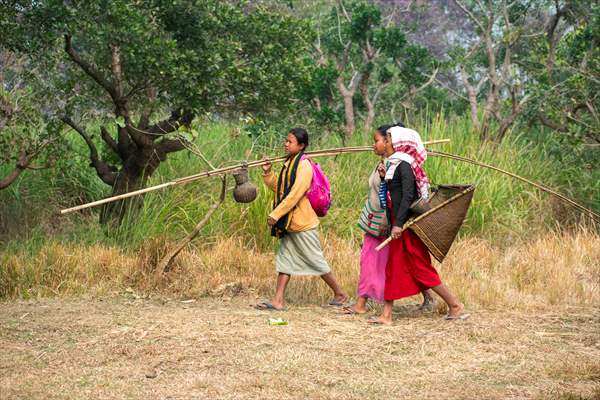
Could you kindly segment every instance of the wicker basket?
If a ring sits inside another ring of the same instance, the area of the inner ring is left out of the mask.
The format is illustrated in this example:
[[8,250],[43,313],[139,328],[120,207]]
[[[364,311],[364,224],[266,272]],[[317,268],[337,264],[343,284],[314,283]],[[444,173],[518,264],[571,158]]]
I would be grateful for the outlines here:
[[440,262],[445,258],[465,218],[473,196],[475,187],[472,185],[440,185],[435,190],[429,201],[431,209],[423,214],[408,222],[404,227],[410,229],[417,234],[427,247],[432,255]]

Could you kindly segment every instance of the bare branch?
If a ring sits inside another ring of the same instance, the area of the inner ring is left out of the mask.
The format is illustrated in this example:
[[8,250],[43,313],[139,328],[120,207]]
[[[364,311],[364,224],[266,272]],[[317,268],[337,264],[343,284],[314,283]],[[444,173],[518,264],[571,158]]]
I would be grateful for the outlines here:
[[138,147],[142,148],[143,147],[150,147],[154,138],[149,135],[145,134],[145,132],[134,126],[133,123],[128,115],[124,115],[125,125],[125,131],[128,135]]
[[138,129],[139,132],[143,132],[152,135],[162,135],[168,133],[174,132],[181,126],[189,126],[194,118],[194,114],[190,111],[182,111],[181,109],[177,109],[172,111],[169,118],[149,127],[145,132]]
[[511,113],[506,118],[500,119],[498,115],[497,117],[501,122],[501,124],[497,134],[496,139],[498,142],[502,141],[506,134],[510,128],[514,123],[519,114],[521,113],[526,102],[529,100],[530,96],[526,95],[517,103],[515,98],[513,95],[513,109]]
[[201,230],[213,214],[224,201],[226,192],[226,176],[223,175],[220,195],[218,199],[209,209],[203,218],[195,227],[190,234],[189,234],[173,249],[162,258],[157,265],[155,276],[159,278],[162,273],[169,271],[173,261],[178,254],[193,240],[197,237]]
[[147,129],[149,125],[151,115],[154,113],[155,108],[154,103],[157,98],[157,90],[153,87],[147,87],[146,90],[148,99],[150,104],[142,111],[138,125],[139,129]]
[[114,46],[114,44],[111,48],[111,68],[113,75],[114,87],[117,97],[117,98],[121,98],[123,93],[122,84],[122,71],[120,54],[120,50],[119,46]]
[[391,81],[383,84],[378,88],[373,96],[372,102],[374,106],[375,105],[376,105],[378,101],[380,95],[386,87],[387,88],[391,83]]
[[341,45],[344,45],[341,32],[341,21],[339,13],[336,8],[337,26],[337,28],[338,38]]
[[559,6],[559,2],[555,0],[555,5],[556,13],[552,16],[550,20],[546,31],[546,35],[549,45],[549,50],[546,65],[548,75],[551,80],[555,60],[556,46],[559,38],[555,36],[555,32],[558,25],[560,21],[561,17],[565,15],[565,8],[561,9]]
[[363,74],[357,71],[358,72],[355,72],[352,78],[349,86],[349,90],[353,93],[354,93],[361,81],[363,76]]
[[31,155],[27,153],[26,149],[21,149],[14,169],[6,176],[2,179],[0,179],[0,190],[4,189],[12,184],[20,175],[27,167],[31,161]]
[[157,145],[157,152],[166,154],[168,153],[175,152],[183,150],[187,148],[188,142],[185,138],[181,137],[176,139],[169,139],[160,141]]
[[28,164],[27,169],[34,170],[41,170],[50,168],[52,165],[50,164],[46,164],[48,165],[29,165]]
[[75,50],[73,49],[70,35],[65,35],[65,51],[76,64],[80,66],[81,69],[102,87],[107,91],[115,103],[119,99],[118,94],[113,86],[106,80],[104,78],[95,66],[83,60]]
[[467,91],[468,99],[470,106],[471,119],[474,127],[478,132],[480,129],[480,124],[478,116],[478,110],[477,93],[469,81],[464,66],[461,66],[460,69],[461,77],[466,90]]
[[417,88],[415,93],[423,90],[427,87],[431,85],[434,81],[439,71],[439,67],[437,68],[434,69],[434,70],[427,81],[422,85],[418,88]]
[[454,0],[454,1],[476,25],[480,28],[482,32],[485,32],[486,30],[483,25],[481,21],[479,21],[471,11],[459,1],[458,0]]
[[344,16],[347,21],[347,22],[351,22],[351,18],[346,10],[342,0],[339,0],[337,1],[338,5],[342,11],[342,12]]
[[317,41],[317,43],[313,44],[314,49],[316,50],[319,56],[318,60],[317,61],[320,66],[322,66],[326,65],[326,58],[323,51],[321,47],[321,43],[320,34],[318,34]]
[[99,159],[97,150],[95,144],[87,133],[67,116],[60,118],[64,123],[68,125],[78,133],[85,141],[90,151],[90,156],[91,164],[96,170],[97,174],[101,179],[105,183],[112,186],[115,182],[118,169]]
[[449,86],[445,83],[441,81],[436,77],[435,80],[436,83],[443,87],[447,90],[453,94],[457,97],[462,99],[468,102],[469,100],[467,97],[459,93],[455,90]]
[[347,42],[342,53],[342,57],[340,61],[340,59],[336,59],[336,64],[338,72],[343,72],[348,62],[349,55],[350,49],[351,51],[352,42],[350,41],[348,42]]
[[546,126],[554,130],[564,132],[568,130],[568,128],[566,124],[559,123],[555,122],[542,113],[541,112],[537,115],[541,123]]
[[127,155],[121,153],[118,145],[104,126],[100,128],[101,132],[101,136],[104,141],[109,147],[114,152],[118,155],[119,155],[122,160],[123,160],[127,159],[123,157]]
[[597,111],[589,99],[587,100],[586,100],[585,104],[587,108],[590,113],[594,118],[597,124],[599,124],[600,122],[600,120]]
[[475,88],[475,93],[478,94],[481,90],[481,89],[486,82],[488,81],[488,77],[487,76],[483,76],[477,84]]

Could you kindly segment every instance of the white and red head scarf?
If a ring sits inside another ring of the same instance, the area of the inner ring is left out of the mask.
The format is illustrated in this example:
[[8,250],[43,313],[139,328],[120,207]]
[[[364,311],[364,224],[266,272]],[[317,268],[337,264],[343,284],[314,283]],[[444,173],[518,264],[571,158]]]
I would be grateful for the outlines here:
[[395,151],[393,155],[389,157],[389,166],[386,173],[385,179],[392,179],[394,175],[396,168],[401,161],[405,161],[410,164],[416,179],[416,184],[419,196],[426,199],[429,197],[429,181],[423,168],[423,164],[427,157],[427,153],[420,136],[419,133],[411,129],[395,126],[386,131],[391,135],[392,145]]

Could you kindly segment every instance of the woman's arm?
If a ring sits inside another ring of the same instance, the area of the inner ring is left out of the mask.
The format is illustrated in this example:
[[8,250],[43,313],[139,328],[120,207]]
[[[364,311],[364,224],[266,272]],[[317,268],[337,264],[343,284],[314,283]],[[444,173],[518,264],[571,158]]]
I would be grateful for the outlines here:
[[303,160],[299,163],[295,181],[289,193],[282,201],[268,216],[272,218],[276,221],[293,209],[310,188],[312,180],[313,171],[309,161],[307,160]]
[[264,174],[263,175],[263,180],[266,186],[271,190],[275,192],[277,189],[277,177],[271,169],[268,173]]
[[416,190],[414,174],[410,165],[402,160],[396,169],[393,178],[388,185],[388,188],[392,202],[392,206],[394,218],[394,226],[402,227],[408,219],[409,212],[409,208],[415,197]]

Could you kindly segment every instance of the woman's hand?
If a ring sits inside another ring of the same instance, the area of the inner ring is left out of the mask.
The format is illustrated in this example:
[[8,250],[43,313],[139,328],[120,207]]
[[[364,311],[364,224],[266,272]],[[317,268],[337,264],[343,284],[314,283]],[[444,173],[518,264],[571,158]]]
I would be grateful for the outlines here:
[[269,226],[273,226],[277,221],[273,218],[269,216],[267,220],[267,222]]
[[377,169],[381,178],[384,178],[386,173],[386,169],[384,164],[383,161],[381,161],[378,166]]
[[267,158],[269,157],[263,156],[263,161],[265,161],[267,162],[263,165],[262,164],[263,174],[265,175],[269,174],[271,171],[272,167],[272,163],[270,161],[266,161],[269,159]]
[[390,234],[390,226],[388,225],[380,225],[378,231],[379,229],[379,237],[388,237]]
[[395,226],[393,226],[391,231],[391,235],[392,239],[396,239],[400,238],[402,231],[403,231],[401,227]]

